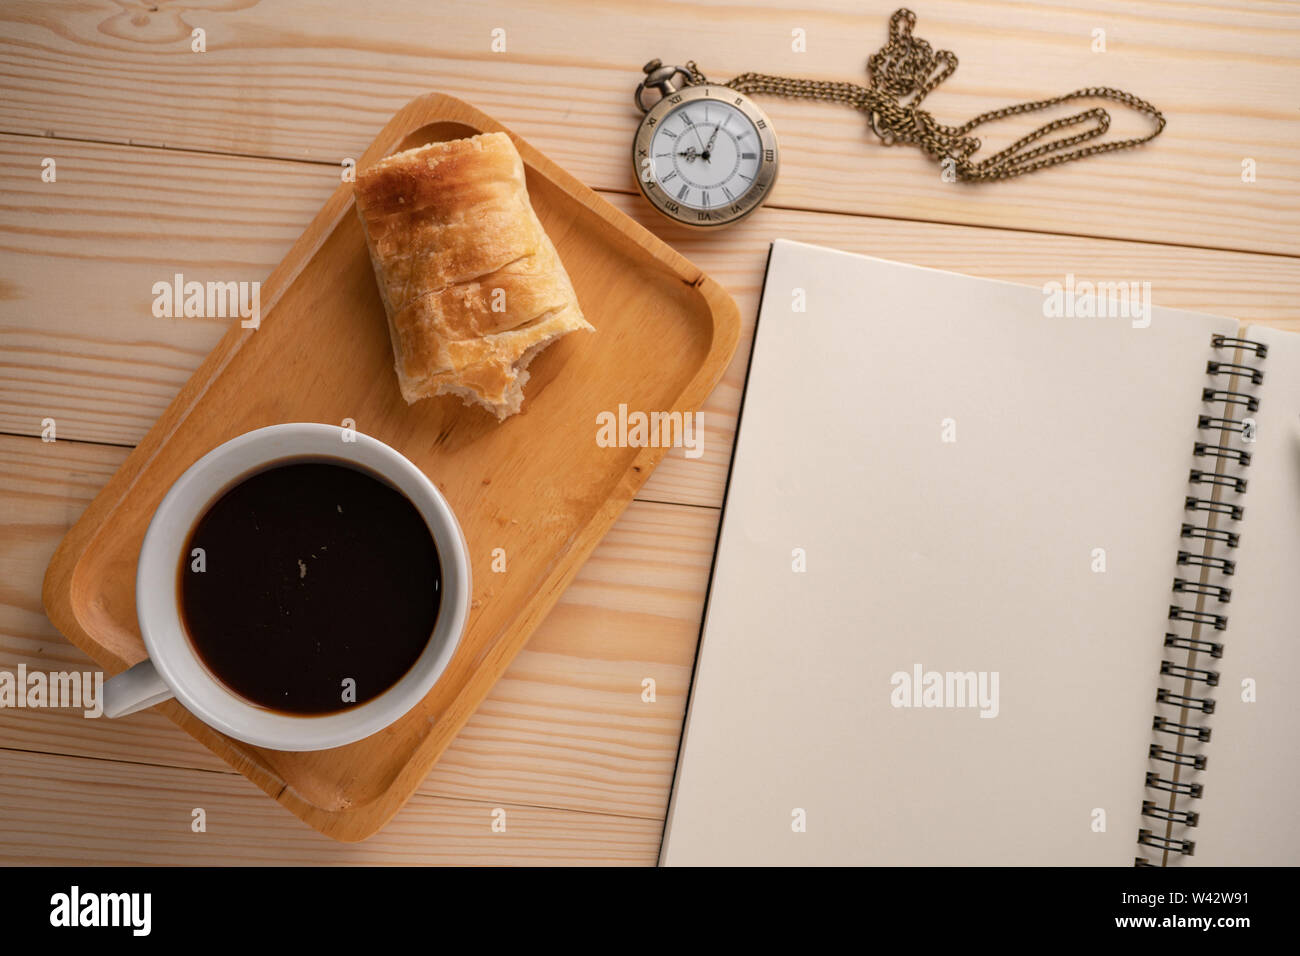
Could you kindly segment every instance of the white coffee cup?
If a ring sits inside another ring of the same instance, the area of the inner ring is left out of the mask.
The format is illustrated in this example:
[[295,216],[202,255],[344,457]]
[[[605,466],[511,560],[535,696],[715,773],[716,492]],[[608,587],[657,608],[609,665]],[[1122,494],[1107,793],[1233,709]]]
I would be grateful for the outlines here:
[[[386,727],[417,705],[438,681],[459,644],[468,616],[471,591],[471,566],[466,541],[450,506],[428,477],[399,452],[375,438],[323,423],[288,423],[261,428],[236,437],[204,455],[173,484],[156,511],[147,530],[140,555],[136,583],[137,616],[149,658],[110,679],[104,686],[104,713],[111,718],[127,715],[174,697],[200,720],[229,736],[251,744],[284,751],[324,750],[360,740]],[[222,684],[200,660],[184,630],[179,609],[176,581],[183,553],[196,522],[219,495],[241,479],[274,464],[323,458],[351,463],[384,479],[412,502],[428,526],[440,561],[442,594],[433,633],[419,658],[399,681],[378,696],[343,711],[319,715],[295,715],[273,711],[246,700]]]

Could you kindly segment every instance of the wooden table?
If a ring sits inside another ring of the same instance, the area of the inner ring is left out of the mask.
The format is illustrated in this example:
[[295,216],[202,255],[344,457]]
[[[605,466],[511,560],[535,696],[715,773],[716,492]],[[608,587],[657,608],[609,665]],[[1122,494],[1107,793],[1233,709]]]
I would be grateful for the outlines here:
[[[423,91],[447,91],[492,114],[718,278],[736,298],[746,323],[739,352],[705,409],[706,456],[690,461],[677,449],[660,467],[415,796],[387,828],[363,844],[340,845],[310,830],[164,718],[150,711],[110,723],[67,711],[0,710],[0,861],[11,863],[654,863],[660,842],[767,246],[778,236],[1032,285],[1075,276],[1150,281],[1156,302],[1300,330],[1300,10],[1293,2],[1106,0],[1034,5],[1004,0],[921,0],[917,35],[960,54],[961,68],[927,103],[942,121],[957,122],[991,107],[1099,84],[1129,89],[1164,109],[1170,126],[1151,146],[984,187],[951,184],[915,149],[881,147],[858,115],[833,105],[764,100],[783,141],[782,174],[770,206],[726,234],[693,236],[661,222],[636,193],[628,147],[638,116],[630,97],[645,60],[696,61],[713,78],[751,70],[860,81],[866,56],[883,44],[893,2],[825,0],[806,10],[778,0],[742,4],[549,2],[258,3],[10,0],[0,6],[0,543],[0,669],[62,670],[90,666],[44,617],[39,584],[55,545],[224,331],[225,320],[154,318],[151,285],[182,271],[188,280],[263,280],[338,182],[342,160],[357,156],[395,109]],[[1031,125],[1013,120],[988,137],[996,148]],[[1143,121],[1117,112],[1112,134],[1136,135]],[[40,440],[44,418],[57,420],[57,442]],[[191,832],[192,810],[206,810],[206,833]],[[656,701],[641,701],[643,678],[656,679]],[[206,52],[192,51],[193,28],[205,30]],[[44,159],[55,160],[56,182],[41,180]],[[492,830],[495,809],[506,810],[506,832]],[[793,50],[794,30],[804,30],[806,53]],[[493,51],[495,29],[504,30],[505,51]]]

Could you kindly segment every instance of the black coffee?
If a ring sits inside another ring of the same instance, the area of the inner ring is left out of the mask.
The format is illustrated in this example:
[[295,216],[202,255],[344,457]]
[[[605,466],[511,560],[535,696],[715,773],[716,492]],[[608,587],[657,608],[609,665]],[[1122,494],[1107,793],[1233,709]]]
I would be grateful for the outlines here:
[[[441,598],[440,564],[430,531],[415,506],[403,495],[370,473],[324,459],[277,465],[243,479],[212,503],[192,531],[179,571],[179,604],[185,629],[202,662],[232,691],[261,706],[297,714],[321,714],[347,709],[381,694],[405,675],[430,641]],[[195,570],[195,548],[202,549],[202,571]]]

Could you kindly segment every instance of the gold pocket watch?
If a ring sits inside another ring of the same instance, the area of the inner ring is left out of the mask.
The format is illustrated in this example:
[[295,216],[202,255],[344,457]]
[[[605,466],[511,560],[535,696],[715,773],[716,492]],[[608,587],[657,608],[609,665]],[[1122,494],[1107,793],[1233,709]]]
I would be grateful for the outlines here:
[[[719,228],[745,218],[768,198],[778,173],[779,150],[771,122],[746,94],[753,93],[842,104],[864,114],[870,128],[886,146],[913,145],[941,165],[944,181],[981,183],[1005,180],[1083,158],[1144,145],[1164,130],[1165,118],[1154,105],[1120,89],[1093,86],[1046,99],[1016,104],[985,112],[961,125],[944,125],[920,105],[927,95],[955,71],[958,57],[913,35],[916,16],[903,7],[891,16],[888,42],[867,60],[869,84],[801,79],[745,72],[724,83],[709,82],[690,60],[684,66],[665,66],[657,59],[647,64],[633,99],[644,115],[633,142],[633,161],[639,188],[656,209],[673,220],[695,228]],[[991,121],[1084,99],[1116,102],[1149,118],[1153,127],[1144,135],[1098,143],[1111,125],[1108,110],[1098,106],[1052,120],[982,160],[972,158],[982,144],[972,131]],[[650,106],[644,102],[647,89],[657,90],[660,98]]]
[[[706,82],[696,71],[677,66],[663,66],[657,58],[644,66],[646,77],[636,88],[634,101],[645,114],[634,138],[633,156],[638,186],[655,208],[674,221],[695,228],[719,228],[740,220],[752,213],[768,196],[776,179],[779,163],[778,144],[769,118],[747,95],[720,84]],[[659,91],[659,100],[647,107],[644,96],[649,88]]]

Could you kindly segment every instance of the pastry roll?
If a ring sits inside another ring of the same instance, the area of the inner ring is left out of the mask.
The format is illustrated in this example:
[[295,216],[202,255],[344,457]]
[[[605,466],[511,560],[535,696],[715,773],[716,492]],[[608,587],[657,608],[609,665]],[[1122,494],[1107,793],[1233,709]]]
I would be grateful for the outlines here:
[[358,174],[355,189],[356,202],[387,315],[399,387],[407,403],[447,392],[484,406],[502,420],[520,410],[529,362],[552,341],[575,329],[593,330],[583,315],[565,269],[528,200],[522,160],[507,134],[496,132],[416,148],[387,157]]

